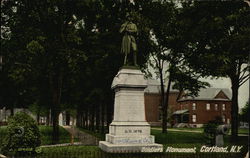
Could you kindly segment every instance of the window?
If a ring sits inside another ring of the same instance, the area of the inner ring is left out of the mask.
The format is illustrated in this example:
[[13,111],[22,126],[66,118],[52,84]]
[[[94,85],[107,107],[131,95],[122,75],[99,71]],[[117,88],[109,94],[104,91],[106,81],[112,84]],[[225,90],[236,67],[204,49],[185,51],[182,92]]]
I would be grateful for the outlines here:
[[192,117],[192,122],[196,122],[196,114],[193,114]]
[[222,110],[225,111],[226,107],[225,108],[225,104],[222,104]]
[[196,110],[196,103],[193,103],[192,106],[192,110]]
[[206,104],[206,110],[210,110],[210,104],[208,104],[210,103]]
[[218,104],[215,104],[215,109],[217,112],[218,108]]
[[222,115],[222,121],[225,122],[226,120],[225,115]]

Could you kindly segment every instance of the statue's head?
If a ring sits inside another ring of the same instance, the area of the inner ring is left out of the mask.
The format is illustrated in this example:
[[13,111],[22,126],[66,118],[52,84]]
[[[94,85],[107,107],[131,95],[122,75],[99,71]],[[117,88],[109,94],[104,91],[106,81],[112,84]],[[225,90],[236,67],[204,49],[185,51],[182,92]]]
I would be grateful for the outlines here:
[[131,14],[127,13],[126,16],[127,21],[132,22],[132,18]]

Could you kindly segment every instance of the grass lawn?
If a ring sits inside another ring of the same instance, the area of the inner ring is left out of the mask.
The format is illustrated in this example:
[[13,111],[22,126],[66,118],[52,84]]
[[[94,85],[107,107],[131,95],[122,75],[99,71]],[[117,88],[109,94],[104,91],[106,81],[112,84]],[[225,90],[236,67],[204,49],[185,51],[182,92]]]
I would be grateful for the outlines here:
[[[52,139],[53,127],[51,126],[47,126],[39,125],[39,130],[41,134],[41,139],[42,143],[40,144],[44,145],[47,145],[52,144]],[[71,136],[69,132],[63,128],[64,127],[59,126],[59,144],[66,143],[70,143],[71,139]],[[75,141],[77,141],[76,137],[74,140]]]
[[[204,129],[203,128],[167,128],[171,131],[173,129],[173,130],[177,130],[184,131],[184,130],[189,131],[194,131],[203,132]],[[244,134],[248,135],[249,133],[249,129],[245,129],[239,128],[238,130],[238,134]],[[150,128],[157,129],[161,130],[163,128],[161,127],[157,127],[159,126],[155,127],[152,127]]]
[[151,134],[155,136],[155,140],[157,143],[164,144],[200,144],[204,142],[205,142],[204,135],[201,133],[196,133],[173,131],[167,131],[169,132],[165,134],[165,133],[163,134],[161,130],[152,129],[151,132]]
[[[161,133],[161,130],[151,129],[151,134],[155,136],[155,141],[158,143],[167,145],[176,146],[176,147],[184,145],[185,146],[191,146],[196,145],[194,146],[200,145],[204,145],[206,141],[203,133],[195,133],[180,131],[168,131],[168,133]],[[237,142],[231,143],[230,142],[230,136],[228,135],[226,136],[225,137],[225,145],[243,145],[247,147],[248,143],[248,136],[239,136]]]
[[239,128],[238,130],[238,134],[247,134],[248,136],[249,132],[249,129],[247,129]]
[[89,134],[95,137],[99,138],[99,140],[105,140],[105,134],[95,132],[82,128],[80,128],[78,127],[79,130]]
[[[51,126],[47,126],[39,125],[39,130],[41,134],[41,144],[43,145],[47,145],[52,144],[52,135],[53,127]],[[59,143],[70,143],[71,139],[71,137],[70,133],[63,128],[64,127],[59,127],[59,134],[60,132],[59,137]],[[0,144],[1,144],[4,138],[7,133],[7,126],[0,126]],[[77,141],[77,139],[74,140]]]
[[[201,146],[205,144],[205,141],[203,133],[194,133],[182,131],[169,131],[165,134],[161,133],[161,130],[157,129],[151,129],[151,134],[155,136],[156,143],[163,144],[165,149],[169,147],[190,148],[197,147],[197,154],[167,153],[156,153],[148,154],[142,153],[138,154],[134,153],[134,154],[129,153],[121,154],[113,154],[105,153],[100,150],[98,146],[74,146],[52,147],[45,147],[41,148],[41,153],[37,156],[51,158],[49,157],[58,158],[66,158],[71,157],[78,158],[111,158],[109,157],[117,158],[121,157],[126,158],[140,158],[144,157],[149,158],[153,157],[172,158],[178,157],[179,158],[200,158],[204,157],[205,158],[212,157],[217,158],[215,157],[226,158],[243,158],[247,151],[248,137],[244,136],[240,136],[238,141],[232,144],[229,141],[229,136],[225,136],[225,146],[229,146],[229,150],[232,145],[243,145],[243,149],[242,152],[237,154],[233,153],[199,153]],[[52,131],[52,127],[43,126],[39,126],[39,129],[42,135],[42,144],[50,144],[51,142]],[[60,126],[60,143],[70,142],[70,134],[64,129]],[[85,132],[104,140],[104,134],[96,133],[89,131],[85,129],[79,129]],[[3,134],[7,127],[0,127],[0,134]]]

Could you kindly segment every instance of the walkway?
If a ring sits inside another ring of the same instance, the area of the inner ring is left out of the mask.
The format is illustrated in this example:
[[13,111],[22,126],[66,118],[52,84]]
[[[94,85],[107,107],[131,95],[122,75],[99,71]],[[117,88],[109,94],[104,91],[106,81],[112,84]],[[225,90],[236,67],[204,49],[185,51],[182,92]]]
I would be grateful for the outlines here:
[[82,144],[80,145],[98,145],[99,143],[99,139],[89,134],[79,130],[80,129],[74,128],[74,129],[70,126],[63,126],[63,128],[65,128],[69,133],[73,134],[74,138],[75,138],[79,139],[76,141],[78,141]]

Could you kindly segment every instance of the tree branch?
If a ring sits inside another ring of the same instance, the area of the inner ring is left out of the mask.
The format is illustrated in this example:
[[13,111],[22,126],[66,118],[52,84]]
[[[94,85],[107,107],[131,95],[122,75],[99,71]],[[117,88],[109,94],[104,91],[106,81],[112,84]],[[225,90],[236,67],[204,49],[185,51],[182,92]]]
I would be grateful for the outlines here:
[[239,79],[239,84],[241,82],[250,75],[249,72],[248,74],[244,76],[242,75]]
[[242,78],[243,79],[239,81],[239,87],[245,83],[246,81],[250,79],[250,74],[246,75],[246,76]]
[[242,79],[249,68],[249,66],[245,67],[240,73],[243,73],[240,77],[239,79],[241,80]]

